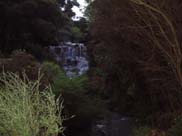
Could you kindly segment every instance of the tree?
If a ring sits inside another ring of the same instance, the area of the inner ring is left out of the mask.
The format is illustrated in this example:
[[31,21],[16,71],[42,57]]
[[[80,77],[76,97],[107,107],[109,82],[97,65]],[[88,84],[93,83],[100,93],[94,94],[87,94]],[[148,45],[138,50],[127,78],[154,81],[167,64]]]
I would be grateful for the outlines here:
[[[42,46],[48,46],[51,44],[55,44],[59,42],[60,37],[59,30],[63,28],[74,14],[71,10],[73,3],[72,1],[68,1],[68,3],[65,2],[65,0],[59,0],[59,4],[56,0],[2,0],[0,3],[0,14],[1,18],[0,25],[0,48],[2,52],[9,52],[15,49],[28,48],[33,48],[38,45]],[[64,11],[61,10],[61,7],[65,7]]]
[[[181,43],[180,45],[182,31],[181,26],[181,1],[177,0],[172,1],[170,0],[164,0],[160,1],[156,0],[121,0],[123,1],[115,0],[96,0],[93,2],[94,20],[92,24],[92,29],[91,33],[93,42],[90,46],[93,50],[94,55],[97,61],[98,66],[105,70],[109,74],[106,78],[107,85],[107,89],[111,86],[109,90],[112,90],[111,95],[115,97],[117,107],[120,108],[121,104],[126,97],[130,98],[134,110],[143,113],[156,115],[161,112],[173,112],[180,109],[181,101],[181,52]],[[142,109],[136,109],[137,107],[141,107],[143,104]],[[127,99],[125,102],[129,102]],[[134,84],[134,89],[132,89]],[[126,96],[124,99],[123,96]]]

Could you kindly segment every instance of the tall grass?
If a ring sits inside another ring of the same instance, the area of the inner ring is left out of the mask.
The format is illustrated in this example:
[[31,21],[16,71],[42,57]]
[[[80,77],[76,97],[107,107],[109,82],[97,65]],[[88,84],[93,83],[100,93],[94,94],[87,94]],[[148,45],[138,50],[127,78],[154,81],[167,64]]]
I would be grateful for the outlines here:
[[2,74],[0,77],[1,84],[0,89],[0,135],[3,136],[55,136],[59,133],[63,133],[64,128],[62,125],[63,120],[61,117],[61,113],[63,108],[62,104],[59,99],[55,100],[55,97],[49,87],[42,91],[39,90],[40,82],[40,78],[36,81],[29,81],[25,75],[22,80],[18,75],[10,73]]

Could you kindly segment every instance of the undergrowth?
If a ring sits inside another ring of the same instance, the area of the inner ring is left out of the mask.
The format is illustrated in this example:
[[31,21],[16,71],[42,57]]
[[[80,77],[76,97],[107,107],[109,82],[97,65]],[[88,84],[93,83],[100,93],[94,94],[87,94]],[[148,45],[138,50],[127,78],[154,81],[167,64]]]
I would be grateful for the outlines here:
[[88,87],[88,77],[84,75],[73,78],[69,78],[65,73],[64,70],[59,67],[60,66],[56,64],[51,62],[44,62],[43,67],[44,65],[45,72],[52,80],[52,86],[53,92],[57,95],[58,95],[61,93],[59,92],[68,91],[73,93],[80,92],[84,93],[85,91]]
[[133,136],[148,136],[150,132],[152,129],[146,126],[142,126],[144,127],[139,127],[134,129],[133,132]]
[[55,136],[59,133],[63,133],[64,128],[62,125],[63,120],[61,116],[62,110],[63,109],[62,102],[60,102],[60,99],[55,100],[55,96],[54,96],[50,87],[48,87],[42,91],[39,91],[40,79],[36,81],[31,81],[27,79],[25,74],[22,79],[18,75],[10,73],[5,73],[0,76],[0,83],[1,81],[0,90],[0,135],[3,136]]

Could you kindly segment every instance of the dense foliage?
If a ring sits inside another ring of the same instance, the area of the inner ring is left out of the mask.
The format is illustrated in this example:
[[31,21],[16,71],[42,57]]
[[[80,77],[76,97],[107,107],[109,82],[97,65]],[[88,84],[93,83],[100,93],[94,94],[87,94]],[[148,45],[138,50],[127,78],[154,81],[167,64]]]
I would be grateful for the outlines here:
[[182,120],[181,116],[177,117],[176,118],[173,125],[169,130],[168,132],[169,136],[181,136],[182,134],[182,129],[181,128],[182,124]]
[[62,125],[63,119],[61,116],[62,110],[62,105],[60,105],[60,101],[55,99],[55,95],[54,95],[49,87],[42,91],[39,90],[40,84],[40,79],[33,82],[28,79],[25,74],[23,81],[17,74],[7,73],[8,74],[3,73],[0,78],[1,83],[0,92],[0,134],[3,136],[47,136],[58,135],[58,133],[63,133],[64,129]]
[[60,67],[60,66],[52,62],[44,62],[43,65],[43,69],[44,69],[46,74],[49,78],[51,80],[54,93],[58,95],[62,92],[65,91],[67,91],[71,93],[76,93],[83,92],[83,94],[86,89],[87,91],[88,86],[88,81],[87,76],[83,76],[77,77],[70,79],[66,74]]
[[[65,102],[64,114],[69,116],[76,115],[63,124],[68,127],[65,134],[89,135],[92,121],[98,117],[103,117],[106,108],[114,112],[139,118],[139,123],[143,124],[134,130],[134,135],[139,136],[146,135],[167,136],[181,136],[182,92],[182,45],[181,47],[182,31],[181,25],[182,19],[181,14],[182,2],[178,0],[87,0],[88,6],[85,12],[85,18],[75,21],[71,20],[75,14],[72,10],[73,6],[79,6],[76,0],[1,0],[0,3],[0,72],[5,72],[9,71],[19,74],[20,78],[16,75],[6,75],[11,80],[1,80],[0,105],[0,118],[6,118],[0,124],[0,134],[8,133],[9,130],[17,135],[37,135],[37,133],[44,131],[48,136],[53,132],[57,133],[59,128],[56,123],[60,118],[52,114],[50,121],[45,113],[54,112],[58,109],[47,109],[47,106],[56,108],[52,105],[48,105],[54,103],[52,93],[34,93],[37,86],[38,92],[44,90],[50,83],[56,98],[61,94]],[[48,46],[51,45],[57,45],[61,42],[83,42],[87,44],[91,62],[90,74],[72,78],[67,77],[63,69],[55,63],[45,61],[45,57],[50,57]],[[30,131],[38,128],[31,122],[37,119],[31,120],[29,124],[25,125],[25,121],[30,120],[30,110],[34,112],[39,108],[35,103],[34,97],[38,100],[39,106],[44,108],[39,110],[45,118],[38,123],[42,130]],[[37,73],[42,72],[46,75],[41,80],[41,87],[37,82]],[[24,77],[21,71],[25,72],[29,80],[22,80]],[[26,53],[15,49],[24,49],[36,57]],[[5,116],[5,112],[15,113],[13,115]],[[24,102],[24,95],[28,98]],[[12,90],[20,92],[15,94]],[[59,126],[62,127],[62,119]],[[165,132],[160,129],[169,130]],[[14,109],[12,104],[16,104]],[[5,125],[8,130],[4,130]],[[8,52],[12,52],[11,56]],[[22,109],[26,109],[25,113]],[[28,105],[21,105],[23,103]],[[52,122],[54,124],[49,126]],[[83,127],[85,132],[83,133]]]
[[12,49],[21,48],[27,48],[27,49],[33,46],[33,47],[38,45],[45,46],[50,44],[51,43],[56,43],[58,40],[58,31],[65,23],[66,19],[61,12],[57,2],[56,1],[46,0],[4,0],[0,2],[0,14],[1,18],[0,25],[0,38],[1,36],[0,45],[1,51],[4,52],[11,51]]
[[123,113],[129,112],[136,116],[151,120],[151,124],[159,126],[163,128],[169,127],[170,123],[176,114],[179,114],[181,110],[181,82],[182,84],[181,75],[181,65],[182,61],[181,56],[182,51],[181,50],[181,15],[180,17],[182,3],[178,0],[162,0],[164,1],[152,0],[95,0],[92,5],[94,11],[92,13],[94,18],[92,22],[91,31],[90,50],[98,67],[104,70],[107,75],[105,80],[107,92],[110,97],[112,106],[115,111],[119,111]]
[[[100,115],[103,105],[99,98],[89,95],[88,77],[85,75],[72,79],[68,78],[63,70],[57,64],[49,62],[43,63],[45,57],[49,58],[49,45],[57,45],[63,41],[81,42],[85,40],[86,34],[88,31],[88,24],[87,20],[83,18],[77,21],[71,19],[75,14],[72,10],[73,6],[80,6],[75,0],[4,0],[0,2],[0,37],[1,35],[0,44],[0,73],[7,72],[15,73],[18,75],[10,74],[6,75],[1,82],[0,89],[0,117],[2,121],[0,124],[0,135],[7,136],[5,135],[14,136],[18,135],[27,136],[31,135],[36,136],[49,136],[61,134],[63,133],[62,118],[60,113],[62,109],[57,109],[58,104],[59,102],[54,99],[62,95],[65,103],[64,115],[69,117],[73,115],[77,116],[67,121],[63,124],[68,128],[65,132],[69,135],[75,133],[75,132],[82,133],[84,127],[88,134],[91,131],[87,131],[90,127],[93,120],[96,116]],[[40,81],[37,81],[38,73],[44,74]],[[52,90],[46,87],[51,84]],[[26,73],[26,78],[23,73]]]
[[77,133],[77,135],[86,135],[84,134],[90,135],[92,122],[98,117],[103,116],[104,111],[106,115],[104,101],[102,101],[100,97],[95,92],[91,92],[89,88],[89,83],[87,75],[84,75],[70,79],[70,78],[66,76],[65,72],[56,64],[51,62],[44,62],[43,67],[44,70],[46,74],[50,80],[52,87],[54,93],[58,96],[61,94],[64,100],[64,112],[66,116],[70,117],[74,114],[74,118],[72,118],[67,121],[65,121],[65,125],[67,128],[65,132],[65,134],[69,135],[72,134]]
[[133,135],[136,136],[146,136],[150,133],[151,129],[148,127],[139,127],[141,128],[137,128],[133,130]]
[[10,52],[15,49],[25,49],[33,53],[38,51],[41,52],[42,47],[58,44],[60,41],[64,40],[64,35],[60,32],[65,29],[65,26],[69,24],[72,20],[70,19],[76,14],[72,10],[72,6],[80,6],[76,1],[68,0],[69,1],[61,0],[19,0],[4,0],[0,2],[0,14],[1,18],[0,25],[0,48],[2,53]]

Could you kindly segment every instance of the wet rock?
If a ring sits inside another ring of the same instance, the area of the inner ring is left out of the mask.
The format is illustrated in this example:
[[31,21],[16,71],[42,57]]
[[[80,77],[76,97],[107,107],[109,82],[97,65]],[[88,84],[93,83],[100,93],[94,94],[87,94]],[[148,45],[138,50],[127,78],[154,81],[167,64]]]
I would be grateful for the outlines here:
[[79,75],[81,75],[87,72],[89,68],[89,66],[87,56],[87,49],[85,45],[81,43],[76,43],[66,42],[68,43],[63,43],[58,46],[52,46],[51,45],[50,50],[52,53],[57,62],[61,64],[66,72],[68,77],[72,78],[73,77]]

